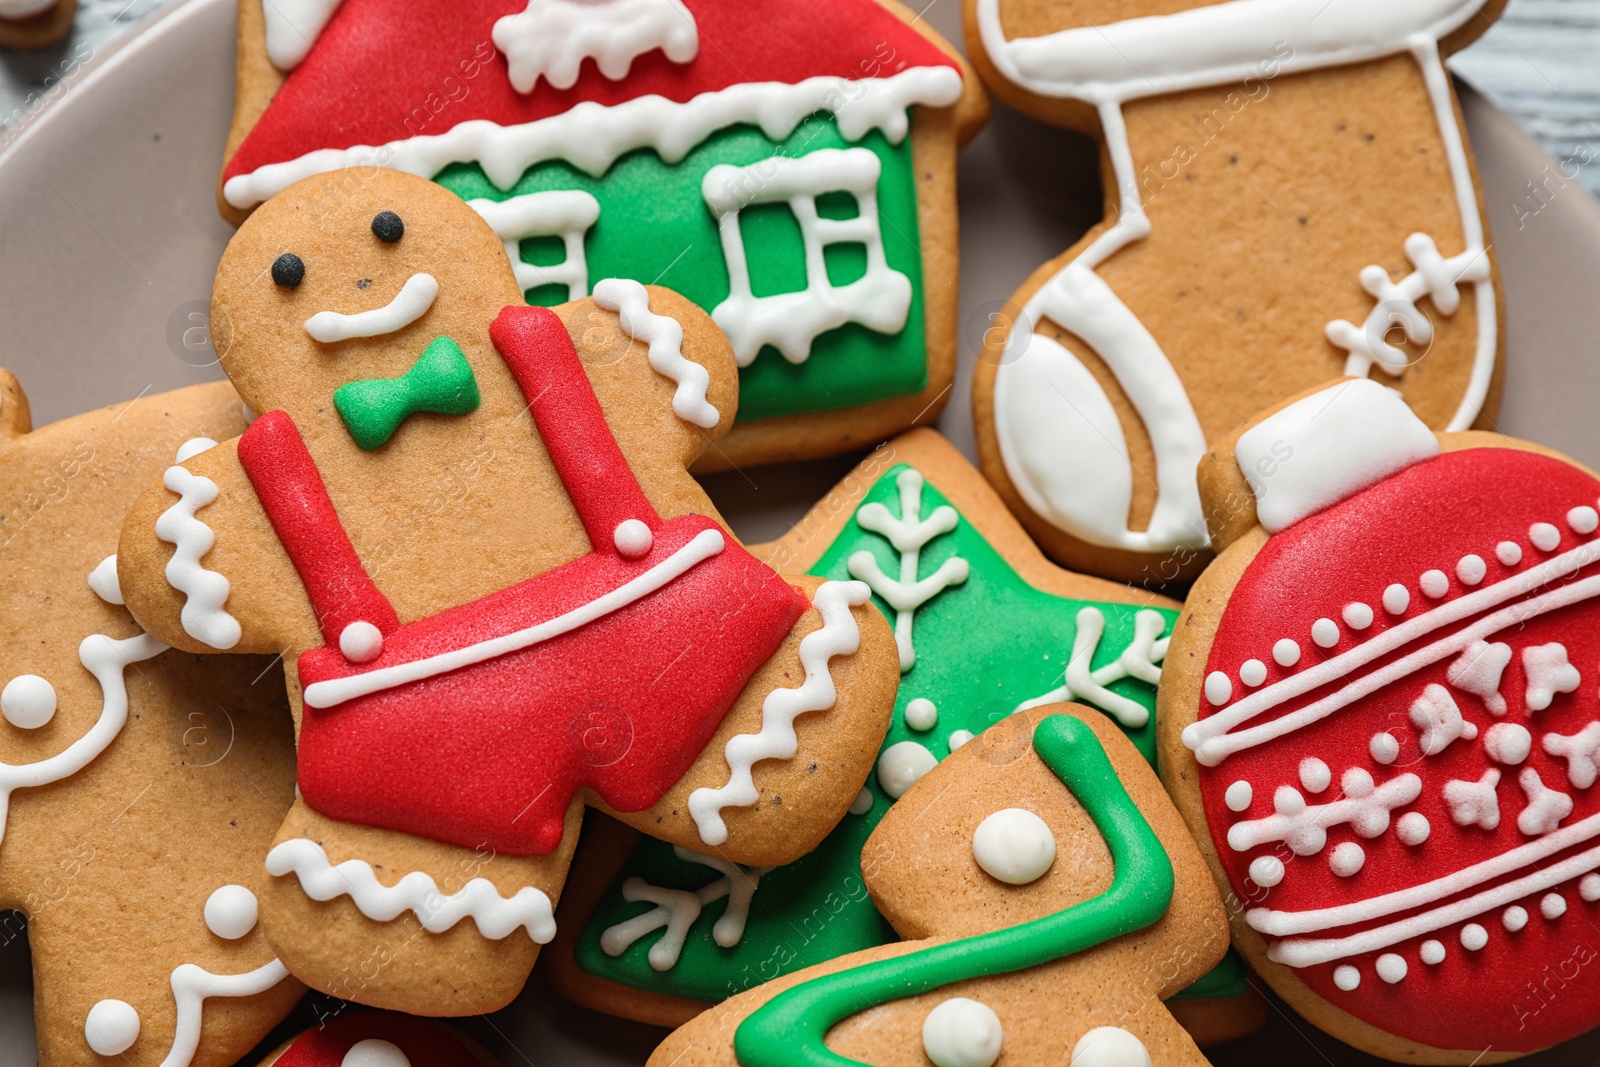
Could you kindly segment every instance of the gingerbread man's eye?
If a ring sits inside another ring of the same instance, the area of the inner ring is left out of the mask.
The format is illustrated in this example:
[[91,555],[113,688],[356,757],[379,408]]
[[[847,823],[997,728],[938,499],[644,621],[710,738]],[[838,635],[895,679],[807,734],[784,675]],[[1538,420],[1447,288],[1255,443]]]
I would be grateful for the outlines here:
[[275,260],[271,268],[272,279],[277,285],[291,289],[296,288],[304,278],[305,266],[300,257],[291,252],[286,252]]
[[404,224],[399,215],[392,211],[384,211],[374,217],[371,226],[372,232],[383,242],[392,244],[398,242],[404,234]]

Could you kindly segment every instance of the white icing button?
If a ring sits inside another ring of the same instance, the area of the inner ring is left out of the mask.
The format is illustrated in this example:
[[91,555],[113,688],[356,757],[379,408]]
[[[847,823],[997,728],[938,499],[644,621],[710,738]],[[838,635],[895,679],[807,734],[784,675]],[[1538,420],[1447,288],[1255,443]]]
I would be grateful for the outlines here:
[[1239,780],[1230,784],[1225,792],[1224,799],[1227,807],[1233,812],[1242,812],[1250,806],[1253,798],[1253,788],[1250,782],[1243,780]]
[[1473,586],[1479,584],[1487,574],[1487,564],[1481,557],[1475,554],[1469,554],[1459,561],[1456,568],[1457,577],[1464,585]]
[[218,937],[229,940],[236,940],[245,936],[255,927],[258,917],[258,902],[254,893],[246,887],[232,884],[220,887],[211,894],[204,907],[204,919],[209,930]]
[[1330,867],[1335,875],[1342,877],[1351,877],[1361,870],[1365,862],[1365,853],[1361,846],[1353,842],[1343,842],[1334,848],[1330,855]]
[[124,1052],[134,1044],[140,1032],[141,1021],[137,1011],[126,1002],[114,999],[105,999],[93,1005],[87,1015],[84,1027],[85,1038],[91,1050],[102,1056],[116,1056]]
[[339,643],[340,651],[349,662],[356,663],[367,663],[377,658],[382,653],[384,642],[383,634],[375,625],[364,620],[357,620],[344,627],[340,634]]
[[1282,638],[1273,645],[1273,658],[1279,664],[1286,667],[1294,666],[1301,658],[1301,650],[1298,643],[1288,638]]
[[1446,957],[1446,948],[1440,941],[1430,939],[1421,944],[1419,954],[1422,962],[1431,966],[1435,966],[1443,962]]
[[980,867],[997,880],[1012,885],[1025,885],[1034,882],[1048,871],[1056,858],[1056,841],[1050,827],[1033,812],[1019,808],[1010,808],[995,812],[984,819],[975,830],[972,841],[973,854]]
[[1261,660],[1252,658],[1248,660],[1241,666],[1239,674],[1241,680],[1246,686],[1257,687],[1265,681],[1267,674],[1267,668]]
[[1074,1045],[1069,1062],[1072,1067],[1152,1067],[1152,1058],[1141,1040],[1126,1030],[1117,1027],[1103,1026],[1090,1030]]
[[86,581],[92,592],[103,601],[115,605],[123,605],[125,601],[121,591],[117,571],[117,555],[112,554],[101,561],[90,573]]
[[1392,615],[1400,615],[1406,611],[1410,602],[1410,592],[1405,586],[1395,583],[1387,587],[1383,593],[1382,600],[1385,611]]
[[1299,768],[1300,781],[1306,790],[1313,793],[1320,793],[1326,790],[1331,783],[1332,779],[1331,771],[1326,763],[1317,757],[1307,757],[1301,761]]
[[953,753],[973,739],[975,735],[970,731],[962,729],[952,732],[947,741],[949,751]]
[[917,697],[908,702],[904,711],[905,722],[911,729],[924,732],[933,729],[937,724],[938,718],[937,709],[933,702],[927,698]]
[[1374,620],[1374,613],[1372,608],[1367,604],[1360,602],[1353,602],[1343,609],[1342,616],[1346,624],[1353,629],[1363,630],[1371,626]]
[[1419,587],[1424,594],[1433,599],[1439,599],[1447,593],[1449,588],[1449,579],[1441,570],[1433,569],[1423,573],[1419,580]]
[[1505,909],[1502,915],[1502,923],[1508,932],[1517,933],[1526,927],[1529,918],[1526,910],[1520,906],[1514,905]]
[[175,462],[181,464],[189,459],[210,449],[216,447],[217,441],[204,437],[196,437],[185,441],[178,449],[175,455]]
[[365,1039],[352,1045],[341,1060],[341,1067],[411,1067],[411,1061],[399,1047],[387,1041],[379,1039]]
[[1394,953],[1387,953],[1378,957],[1375,966],[1376,973],[1385,982],[1389,984],[1396,984],[1405,978],[1409,969],[1404,958]]
[[1529,529],[1529,540],[1540,550],[1546,552],[1553,551],[1559,544],[1561,537],[1560,531],[1551,523],[1534,523]]
[[1396,834],[1403,844],[1413,847],[1419,846],[1427,840],[1431,832],[1431,825],[1427,817],[1417,812],[1408,812],[1397,821]]
[[1505,566],[1510,567],[1515,566],[1521,562],[1523,551],[1519,544],[1509,541],[1502,541],[1496,547],[1496,558]]
[[1381,732],[1373,735],[1369,745],[1369,751],[1373,759],[1380,764],[1387,765],[1393,764],[1398,758],[1399,752],[1399,742],[1393,735],[1387,732]]
[[935,767],[938,761],[926,747],[914,741],[902,741],[891,746],[878,758],[877,773],[881,787],[893,799],[897,799],[910,789],[919,779]]
[[1600,899],[1600,874],[1591,873],[1584,876],[1579,883],[1579,891],[1581,898],[1587,902],[1594,902]]
[[1527,759],[1531,751],[1532,739],[1528,729],[1517,723],[1500,722],[1490,726],[1484,737],[1484,748],[1492,759],[1502,764],[1513,766],[1518,765]]
[[1470,923],[1463,927],[1460,934],[1460,940],[1463,947],[1470,951],[1476,952],[1484,948],[1488,940],[1487,932],[1483,926],[1475,923]]
[[988,1006],[968,998],[956,997],[944,1001],[929,1012],[923,1023],[922,1036],[924,1050],[929,1060],[938,1067],[991,1067],[998,1059],[1003,1041],[1003,1032],[999,1018]]
[[1341,965],[1334,970],[1333,979],[1337,988],[1345,992],[1352,992],[1360,986],[1360,972],[1352,965]]
[[1570,510],[1566,517],[1568,525],[1576,532],[1582,535],[1593,533],[1600,525],[1600,514],[1595,508],[1588,506],[1579,506]]
[[1275,856],[1267,855],[1259,857],[1252,861],[1249,867],[1249,877],[1258,885],[1264,888],[1273,888],[1281,882],[1285,874],[1285,868],[1283,862]]
[[1544,918],[1552,921],[1562,916],[1567,910],[1567,901],[1559,893],[1551,892],[1541,898],[1540,911]]
[[614,531],[614,544],[617,550],[624,558],[637,559],[649,552],[653,545],[653,532],[643,521],[630,518],[618,524]]
[[1232,696],[1232,682],[1226,674],[1220,671],[1213,671],[1206,678],[1204,684],[1204,694],[1209,703],[1216,705],[1225,704]]
[[1340,636],[1338,626],[1331,618],[1320,618],[1313,623],[1311,630],[1312,641],[1322,648],[1329,648],[1337,644]]
[[57,709],[57,696],[51,683],[38,675],[27,674],[14,677],[0,692],[0,712],[11,725],[20,729],[36,729],[48,724]]
[[848,809],[850,814],[859,816],[865,814],[872,808],[873,798],[871,791],[863,787]]

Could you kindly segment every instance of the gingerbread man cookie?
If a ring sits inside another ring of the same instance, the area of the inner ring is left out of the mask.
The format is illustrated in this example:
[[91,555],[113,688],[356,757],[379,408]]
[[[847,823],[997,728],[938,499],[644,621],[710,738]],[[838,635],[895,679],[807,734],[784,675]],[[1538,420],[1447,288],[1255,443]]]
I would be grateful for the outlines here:
[[1338,376],[1368,376],[1399,389],[1428,426],[1455,431],[1488,424],[1497,407],[1501,372],[1498,286],[1470,154],[1443,59],[1490,27],[1504,0],[1426,0],[1418,2],[1291,0],[1140,4],[967,0],[967,36],[979,70],[997,95],[1046,122],[1083,129],[1102,138],[1107,217],[1071,249],[1039,268],[1018,292],[976,373],[974,403],[982,468],[1049,554],[1078,569],[1147,583],[1191,578],[1208,559],[1207,523],[1194,477],[1208,443],[1266,405]]
[[1600,590],[1600,482],[1592,472],[1540,447],[1486,433],[1435,434],[1393,393],[1370,380],[1346,380],[1267,412],[1220,444],[1200,472],[1220,554],[1196,584],[1174,634],[1159,700],[1162,762],[1168,784],[1223,884],[1243,903],[1234,916],[1235,941],[1250,963],[1302,1015],[1339,1038],[1383,1057],[1418,1063],[1497,1062],[1559,1042],[1600,1024],[1600,981],[1591,970],[1590,925],[1600,907],[1600,809],[1595,792],[1600,722],[1591,672],[1600,656],[1591,600]]
[[389,1012],[359,1011],[344,1013],[309,1030],[270,1054],[258,1067],[498,1067],[498,1063],[474,1043],[455,1030],[431,1020]]
[[347,1000],[429,1014],[473,1014],[510,1001],[554,929],[552,915],[586,802],[674,845],[719,850],[733,862],[771,866],[809,852],[843,816],[867,775],[889,720],[898,676],[893,636],[859,581],[784,580],[735,542],[686,468],[732,422],[739,394],[733,354],[709,317],[671,291],[616,279],[599,282],[595,296],[554,310],[524,306],[500,241],[478,214],[438,184],[378,167],[309,178],[257,210],[228,245],[213,292],[213,321],[223,324],[223,367],[259,418],[242,437],[169,472],[128,515],[120,568],[131,609],[155,632],[194,649],[282,652],[298,726],[298,800],[265,862],[275,878],[263,901],[263,924],[273,945],[306,983]]
[[257,899],[267,881],[260,862],[293,797],[293,747],[288,713],[271,660],[259,657],[203,657],[172,649],[138,627],[122,604],[114,559],[122,516],[150,480],[178,458],[192,457],[245,427],[238,398],[225,383],[188,388],[70,418],[31,432],[27,400],[12,375],[0,371],[0,749],[0,912],[8,911],[0,943],[27,936],[33,960],[39,1062],[57,1064],[118,1063],[168,1067],[233,1064],[287,1014],[302,992],[257,929]]

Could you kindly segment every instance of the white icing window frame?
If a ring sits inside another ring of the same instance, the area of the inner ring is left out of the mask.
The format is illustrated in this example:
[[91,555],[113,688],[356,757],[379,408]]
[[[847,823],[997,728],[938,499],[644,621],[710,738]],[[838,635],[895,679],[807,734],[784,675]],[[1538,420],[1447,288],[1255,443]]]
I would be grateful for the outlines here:
[[[592,195],[580,190],[549,190],[512,196],[504,200],[481,198],[468,201],[468,205],[478,212],[502,240],[520,289],[525,293],[545,285],[563,285],[567,287],[569,301],[589,296],[589,281],[585,247],[587,234],[597,221],[600,213],[599,201]],[[533,265],[522,261],[520,247],[521,240],[535,237],[561,237],[566,255],[562,262],[546,266]]]

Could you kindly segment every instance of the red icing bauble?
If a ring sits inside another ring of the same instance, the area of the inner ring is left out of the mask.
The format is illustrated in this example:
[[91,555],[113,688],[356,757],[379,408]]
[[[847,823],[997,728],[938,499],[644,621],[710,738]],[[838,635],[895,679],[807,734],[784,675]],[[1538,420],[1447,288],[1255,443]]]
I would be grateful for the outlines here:
[[331,1019],[297,1038],[275,1063],[273,1067],[344,1067],[344,1060],[352,1047],[363,1041],[384,1041],[397,1048],[413,1067],[481,1067],[481,1063],[449,1029],[433,1021],[389,1012],[355,1011]]
[[[1565,462],[1523,451],[1477,447],[1418,463],[1271,537],[1233,589],[1212,646],[1197,721],[1184,735],[1201,760],[1201,789],[1217,852],[1252,926],[1265,934],[1272,954],[1328,1002],[1387,1032],[1436,1048],[1531,1052],[1600,1024],[1600,967],[1594,967],[1600,878],[1583,879],[1600,865],[1600,791],[1585,760],[1547,752],[1547,737],[1580,735],[1600,713],[1600,541],[1596,535],[1600,482]],[[1493,773],[1494,816],[1485,803]]]

